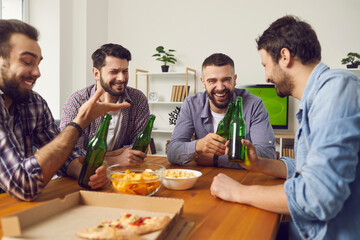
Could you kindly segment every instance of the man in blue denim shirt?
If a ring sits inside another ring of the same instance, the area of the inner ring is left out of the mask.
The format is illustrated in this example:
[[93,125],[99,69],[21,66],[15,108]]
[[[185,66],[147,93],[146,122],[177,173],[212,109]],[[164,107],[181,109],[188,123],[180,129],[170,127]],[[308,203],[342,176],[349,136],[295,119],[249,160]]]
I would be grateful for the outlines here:
[[325,64],[321,63],[321,48],[316,35],[310,25],[293,16],[286,16],[275,21],[257,40],[258,46],[265,70],[266,81],[274,83],[279,96],[286,96],[291,95],[300,100],[299,110],[296,116],[299,122],[299,128],[296,134],[295,145],[295,159],[284,158],[280,161],[258,157],[255,151],[255,146],[248,141],[243,141],[248,147],[248,155],[252,163],[250,167],[243,167],[278,177],[282,177],[287,179],[284,184],[275,186],[245,186],[222,174],[215,177],[211,187],[211,191],[213,195],[228,201],[243,203],[278,213],[290,213],[291,218],[288,238],[293,239],[358,239],[360,235],[360,171],[360,79],[350,72],[343,70],[330,70]]

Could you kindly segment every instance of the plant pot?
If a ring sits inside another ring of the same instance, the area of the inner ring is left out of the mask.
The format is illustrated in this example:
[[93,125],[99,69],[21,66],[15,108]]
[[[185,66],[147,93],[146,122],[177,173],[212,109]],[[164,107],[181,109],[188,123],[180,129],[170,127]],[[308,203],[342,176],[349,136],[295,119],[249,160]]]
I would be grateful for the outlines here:
[[351,69],[358,68],[359,65],[357,64],[350,64],[346,65],[347,67],[348,68],[353,68]]
[[167,65],[163,65],[161,66],[162,72],[168,72],[169,68],[169,66]]

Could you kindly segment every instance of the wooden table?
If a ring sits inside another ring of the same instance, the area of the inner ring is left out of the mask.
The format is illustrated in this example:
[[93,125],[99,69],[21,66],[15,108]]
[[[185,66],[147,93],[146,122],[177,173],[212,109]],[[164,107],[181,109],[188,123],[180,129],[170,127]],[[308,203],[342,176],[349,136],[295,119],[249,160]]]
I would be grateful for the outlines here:
[[[227,202],[212,196],[210,192],[210,187],[213,179],[217,174],[221,172],[244,184],[273,185],[283,183],[284,180],[257,173],[251,171],[209,167],[201,167],[191,163],[185,166],[175,166],[170,164],[165,157],[147,157],[145,161],[162,164],[167,168],[189,168],[201,171],[203,174],[198,180],[193,188],[189,190],[180,191],[168,190],[163,186],[154,196],[173,198],[180,198],[184,200],[183,218],[196,222],[187,239],[215,239],[275,239],[280,220],[280,215],[253,207],[245,205]],[[68,178],[61,178],[51,181],[40,196],[34,202],[25,202],[19,201],[5,193],[0,195],[0,218],[32,207],[43,203],[48,200],[64,196],[67,194],[83,189],[77,185],[76,180]],[[112,191],[110,187],[101,191]],[[0,238],[2,235],[2,230],[0,225]]]

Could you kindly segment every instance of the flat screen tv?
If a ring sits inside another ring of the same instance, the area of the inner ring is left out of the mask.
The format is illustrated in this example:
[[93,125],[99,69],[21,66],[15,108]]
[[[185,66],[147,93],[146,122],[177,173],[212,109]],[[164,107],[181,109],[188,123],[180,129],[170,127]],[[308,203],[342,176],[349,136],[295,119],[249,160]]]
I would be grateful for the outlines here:
[[255,85],[244,85],[236,86],[236,88],[245,89],[249,92],[261,98],[269,114],[269,119],[273,129],[288,129],[288,121],[289,97],[282,98],[277,95],[276,90],[274,85],[270,84],[259,84]]

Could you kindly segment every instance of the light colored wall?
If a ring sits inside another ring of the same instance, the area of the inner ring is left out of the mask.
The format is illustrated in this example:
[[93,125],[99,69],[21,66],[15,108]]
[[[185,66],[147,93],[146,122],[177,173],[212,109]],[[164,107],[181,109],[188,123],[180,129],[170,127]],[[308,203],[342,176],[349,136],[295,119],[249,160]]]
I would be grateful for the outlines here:
[[[92,83],[90,54],[104,42],[120,43],[132,52],[133,58],[130,64],[130,86],[134,86],[136,68],[159,72],[160,64],[151,57],[158,45],[176,49],[179,62],[169,71],[183,71],[186,66],[194,68],[200,73],[202,61],[213,52],[222,52],[232,57],[235,63],[239,84],[247,84],[264,83],[264,72],[256,46],[255,39],[276,19],[286,14],[294,14],[309,22],[317,32],[322,48],[323,62],[334,68],[344,67],[339,61],[350,51],[360,52],[360,32],[356,27],[360,20],[360,0],[331,1],[327,0],[309,1],[282,0],[264,1],[226,0],[222,1],[212,0],[202,1],[184,0],[180,1],[158,0],[154,1],[136,0],[75,0],[53,0],[31,0],[31,7],[37,8],[30,13],[30,23],[35,23],[40,29],[42,36],[40,43],[47,58],[55,58],[51,63],[43,62],[41,68],[43,74],[36,89],[48,100],[54,98],[50,105],[55,117],[60,116],[60,110],[64,101],[71,92]],[[296,125],[294,116],[298,106],[297,100],[291,99],[290,122],[290,131],[294,131]],[[54,94],[48,92],[48,85],[41,85],[46,81],[52,83],[50,89],[54,88]],[[198,79],[198,89],[203,90]]]

